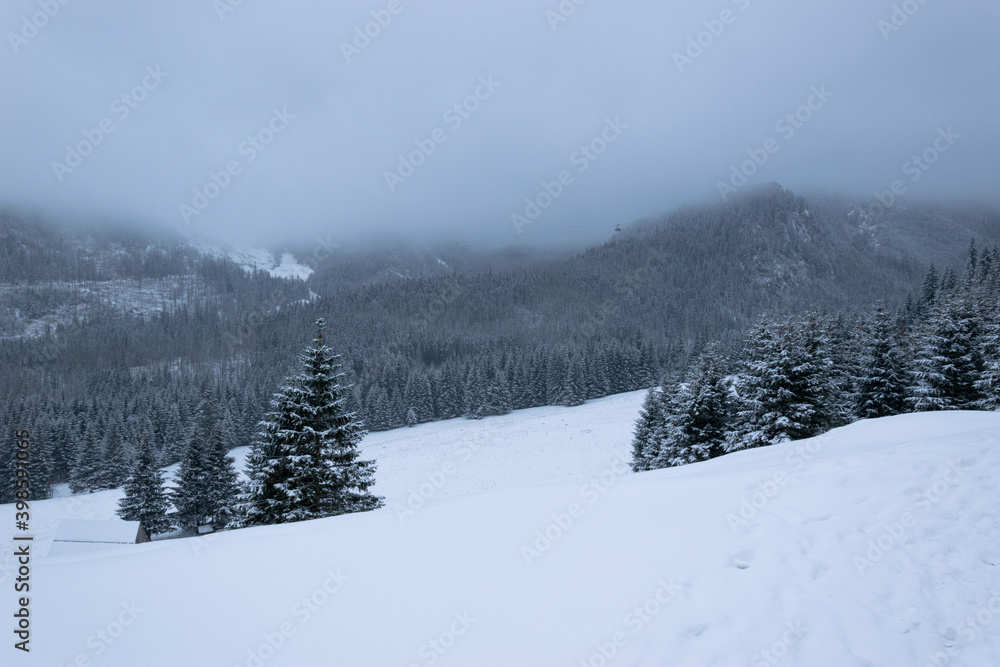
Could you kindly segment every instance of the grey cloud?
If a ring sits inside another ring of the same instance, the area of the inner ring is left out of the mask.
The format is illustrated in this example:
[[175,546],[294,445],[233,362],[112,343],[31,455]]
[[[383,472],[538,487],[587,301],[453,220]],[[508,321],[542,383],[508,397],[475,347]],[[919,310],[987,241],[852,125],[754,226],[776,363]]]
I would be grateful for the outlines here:
[[[392,15],[389,1],[330,3],[302,0],[277,4],[245,0],[221,18],[208,0],[182,0],[149,6],[120,0],[40,2],[59,11],[28,40],[18,40],[25,20],[42,11],[39,1],[11,0],[0,9],[3,154],[0,202],[61,214],[108,216],[189,227],[213,234],[264,240],[334,236],[449,234],[471,238],[509,234],[512,242],[542,238],[545,230],[592,227],[719,196],[717,183],[773,137],[781,146],[748,180],[748,185],[777,181],[799,190],[819,188],[868,197],[902,177],[903,163],[932,144],[940,127],[952,127],[962,138],[914,183],[907,180],[908,196],[994,198],[1000,166],[998,132],[1000,54],[995,37],[1000,11],[996,2],[927,0],[894,31],[884,32],[895,3],[849,0],[796,3],[714,0],[710,3],[588,0],[552,28],[559,1],[513,0],[502,3],[400,1]],[[566,169],[575,180],[518,236],[510,219]],[[618,117],[630,127],[581,173],[573,161],[574,152],[600,135],[606,119]],[[51,166],[108,118],[115,128],[60,182]],[[787,140],[775,124],[807,101],[812,87],[824,85],[835,94]],[[438,130],[447,138],[392,192],[384,175]],[[116,103],[156,67],[170,74],[123,118]],[[296,116],[250,161],[245,141],[267,129],[277,107]],[[447,111],[475,94],[481,76],[502,84],[456,125]],[[185,224],[180,210],[213,183],[227,183],[202,211]],[[343,46],[377,17],[387,23],[368,44],[345,55]],[[679,71],[675,54],[687,51],[690,38],[706,46]],[[221,175],[234,160],[240,170],[227,181]]]

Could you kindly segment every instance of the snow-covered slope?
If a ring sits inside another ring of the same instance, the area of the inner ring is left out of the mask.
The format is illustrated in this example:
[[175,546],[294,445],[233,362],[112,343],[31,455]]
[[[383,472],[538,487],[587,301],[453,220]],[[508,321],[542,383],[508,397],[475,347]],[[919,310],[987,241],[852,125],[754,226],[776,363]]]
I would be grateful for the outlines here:
[[190,245],[206,255],[218,258],[227,258],[248,271],[261,270],[269,272],[273,277],[282,278],[295,278],[306,280],[313,273],[313,269],[298,262],[292,254],[287,252],[282,253],[280,259],[270,250],[250,246],[230,244],[215,244],[188,236]]
[[[495,488],[585,480],[629,456],[632,425],[645,392],[631,392],[593,401],[580,408],[541,407],[478,421],[457,419],[367,435],[362,444],[362,456],[378,462],[377,483],[373,491],[386,499],[386,506],[405,522],[428,501],[451,496],[465,495]],[[37,553],[47,554],[60,519],[114,519],[121,489],[72,496],[66,484],[55,487],[55,499],[32,503],[32,525]],[[0,505],[0,539],[9,540],[14,534],[13,505]],[[9,555],[0,553],[0,587],[11,571]],[[248,447],[231,451],[238,470],[243,470]],[[169,485],[179,465],[167,467]]]
[[[69,665],[80,656],[101,665],[268,665],[659,666],[760,665],[851,666],[996,665],[1000,659],[1000,415],[985,413],[918,414],[859,423],[812,440],[744,452],[684,468],[632,475],[614,462],[625,448],[639,395],[632,394],[573,409],[543,408],[492,420],[431,425],[366,439],[366,454],[380,456],[380,489],[395,505],[374,513],[225,533],[210,539],[169,540],[96,555],[37,560],[33,572],[34,649],[26,664]],[[399,516],[399,492],[451,462],[443,492],[412,515]],[[487,430],[477,451],[465,461],[448,446],[476,442],[476,428]],[[496,488],[474,494],[492,479]]]

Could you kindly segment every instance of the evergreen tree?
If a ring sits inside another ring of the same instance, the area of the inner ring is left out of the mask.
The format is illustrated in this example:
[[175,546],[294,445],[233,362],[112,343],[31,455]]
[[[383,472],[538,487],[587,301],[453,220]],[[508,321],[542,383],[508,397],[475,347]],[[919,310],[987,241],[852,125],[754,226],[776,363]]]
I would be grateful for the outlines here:
[[322,319],[317,322],[318,331],[313,344],[301,358],[304,370],[275,395],[270,415],[261,425],[262,429],[248,460],[248,482],[241,503],[241,516],[233,525],[244,526],[286,523],[374,509],[381,506],[382,500],[368,491],[374,483],[375,462],[359,460],[358,445],[364,434],[354,414],[344,410],[349,387],[340,386],[340,361],[322,341],[325,323]]
[[176,510],[177,527],[185,531],[193,530],[211,515],[211,499],[209,489],[210,482],[207,471],[205,446],[199,429],[194,429],[189,439],[176,479],[177,485],[170,493],[170,499]]
[[81,436],[82,440],[70,475],[70,488],[74,493],[91,492],[102,488],[101,483],[103,460],[101,447],[91,431],[87,430]]
[[981,394],[977,408],[985,410],[995,410],[1000,409],[1000,321],[995,320],[988,326],[984,326],[984,333],[981,343],[981,354],[983,361],[983,370],[975,386]]
[[914,411],[957,410],[974,409],[980,405],[983,398],[982,374],[985,366],[982,354],[983,321],[965,299],[959,298],[955,301],[940,299],[933,309],[919,337],[911,369],[912,380],[908,400]]
[[570,356],[568,348],[564,348],[561,366],[564,370],[564,376],[554,397],[554,404],[569,407],[583,405],[585,396],[585,387],[581,359]]
[[698,458],[695,452],[689,445],[689,438],[682,428],[683,414],[682,402],[686,396],[687,388],[684,384],[674,382],[669,387],[664,384],[664,389],[660,396],[663,418],[660,423],[656,435],[658,449],[652,462],[652,468],[656,469],[680,466],[696,462]]
[[164,486],[164,473],[156,467],[156,455],[147,437],[140,446],[131,474],[125,484],[124,490],[125,494],[119,502],[119,507],[116,514],[125,521],[139,521],[147,534],[151,537],[155,534],[165,533],[173,529],[167,515],[168,504]]
[[868,325],[862,342],[863,348],[853,399],[854,415],[860,419],[870,419],[900,414],[906,411],[906,386],[905,363],[900,350],[901,346],[892,319],[882,304],[878,304],[872,319]]
[[239,491],[238,474],[234,468],[235,461],[228,453],[228,445],[221,425],[216,425],[209,435],[208,445],[204,452],[205,485],[206,483],[204,514],[213,518],[213,523],[226,525],[233,517],[233,510]]
[[752,332],[743,372],[738,383],[739,406],[735,427],[727,439],[727,450],[732,451],[812,437],[837,424],[832,398],[830,374],[831,366],[822,325],[815,317],[810,316],[797,324],[787,321],[778,326],[762,323]]
[[707,460],[722,455],[725,451],[725,442],[728,429],[730,408],[729,389],[725,381],[725,365],[717,344],[711,344],[706,347],[688,372],[675,400],[676,412],[671,420],[679,458],[692,462]]
[[939,286],[938,272],[932,263],[922,283],[920,291],[920,297],[919,304],[921,308],[929,308],[935,303]]
[[660,399],[660,390],[654,387],[647,391],[639,416],[635,424],[631,467],[634,472],[640,472],[653,469],[653,463],[659,452],[658,435],[661,431],[665,416],[663,412],[663,405]]
[[123,440],[117,427],[113,426],[105,438],[101,456],[102,460],[102,470],[99,476],[99,488],[112,489],[121,487],[127,479],[131,465],[129,448]]

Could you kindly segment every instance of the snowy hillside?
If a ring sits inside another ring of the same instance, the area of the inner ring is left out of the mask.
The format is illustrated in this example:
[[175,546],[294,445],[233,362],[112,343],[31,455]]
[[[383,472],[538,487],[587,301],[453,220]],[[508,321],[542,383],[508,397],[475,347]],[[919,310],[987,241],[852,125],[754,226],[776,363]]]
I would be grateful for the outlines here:
[[[1000,417],[992,413],[923,413],[858,423],[812,440],[738,453],[700,464],[633,476],[614,461],[627,450],[628,435],[641,395],[629,394],[571,409],[541,408],[481,422],[449,422],[369,436],[363,454],[380,458],[379,491],[390,500],[384,510],[298,524],[241,530],[206,539],[171,540],[94,555],[38,560],[32,573],[35,640],[28,664],[171,665],[269,666],[372,665],[552,666],[556,665],[705,666],[767,665],[850,666],[996,665],[1000,660]],[[398,512],[410,490],[429,476],[445,480],[438,497],[404,518]],[[1,516],[4,527],[12,522],[9,505]]]
[[[439,498],[476,493],[490,489],[585,480],[620,460],[629,460],[631,426],[645,392],[631,392],[593,401],[580,408],[542,407],[478,421],[458,419],[369,434],[362,442],[362,457],[378,461],[376,493],[386,498],[386,509],[397,513],[404,522],[410,518],[408,511]],[[72,496],[67,484],[56,486],[56,499],[32,503],[32,523],[38,554],[47,554],[60,519],[112,519],[123,491],[116,489]],[[7,541],[13,534],[13,520],[4,520],[13,505],[0,505],[0,536]],[[0,555],[0,586],[10,571],[10,559]],[[241,472],[249,447],[231,451]],[[169,485],[180,465],[167,467]]]
[[305,280],[313,273],[313,269],[298,262],[291,253],[283,252],[279,259],[274,252],[263,248],[234,244],[219,244],[197,239],[188,235],[189,244],[199,251],[211,257],[228,259],[250,272],[257,270],[267,271],[271,276],[278,278],[294,278]]

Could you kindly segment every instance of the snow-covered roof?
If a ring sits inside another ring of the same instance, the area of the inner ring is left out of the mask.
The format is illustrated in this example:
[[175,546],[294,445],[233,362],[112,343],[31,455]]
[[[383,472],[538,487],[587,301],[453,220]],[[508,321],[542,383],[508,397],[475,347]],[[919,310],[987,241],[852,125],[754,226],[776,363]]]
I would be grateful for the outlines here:
[[97,543],[108,544],[135,544],[139,534],[140,522],[136,521],[106,520],[87,520],[61,519],[53,542]]

